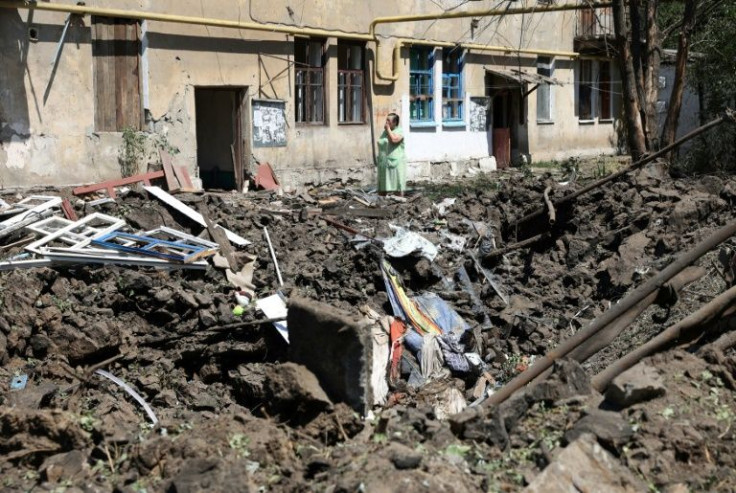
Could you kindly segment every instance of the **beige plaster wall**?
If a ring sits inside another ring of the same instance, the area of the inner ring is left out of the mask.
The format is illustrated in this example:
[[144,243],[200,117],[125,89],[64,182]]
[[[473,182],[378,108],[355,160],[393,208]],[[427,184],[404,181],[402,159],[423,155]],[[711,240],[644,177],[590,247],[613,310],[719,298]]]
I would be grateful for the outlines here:
[[[147,77],[147,98],[144,105],[149,118],[148,130],[165,137],[170,145],[179,149],[174,161],[187,166],[196,177],[196,112],[194,93],[196,87],[247,87],[249,98],[273,98],[287,101],[287,147],[247,149],[260,160],[272,163],[283,183],[294,184],[352,178],[366,182],[374,179],[373,146],[387,113],[401,110],[408,93],[408,49],[404,49],[397,83],[372,80],[376,45],[368,43],[369,120],[363,125],[337,125],[337,80],[336,38],[329,38],[330,56],[327,68],[328,119],[324,126],[297,125],[294,121],[293,86],[293,35],[157,22],[147,22]],[[70,28],[55,70],[52,65],[66,14],[35,11],[32,23],[39,28],[39,41],[28,41],[28,10],[0,9],[0,66],[9,68],[0,72],[0,188],[40,184],[67,185],[119,177],[120,172],[117,158],[122,141],[120,132],[94,132],[94,83],[89,16],[78,17]],[[329,29],[366,34],[371,19],[378,16],[439,12],[436,4],[422,0],[403,2],[313,0],[300,9],[287,0],[198,2],[187,0],[128,1],[96,0],[87,5]],[[378,26],[381,36],[410,36],[456,42],[572,51],[575,12],[536,15],[480,18],[478,29],[470,30],[471,19],[414,22]],[[611,125],[581,126],[566,114],[574,111],[574,91],[565,85],[556,100],[560,120],[551,126],[536,126],[535,97],[529,101],[529,145],[535,157],[567,152],[574,147],[597,150],[607,148]],[[465,65],[466,91],[473,95],[484,95],[484,65],[504,67],[534,64],[535,56],[505,57],[500,53],[486,53],[481,63]],[[384,39],[379,64],[384,72],[391,73],[391,38]],[[479,11],[497,6],[493,1],[466,2],[460,9]],[[444,151],[438,160],[449,161],[463,159],[463,154]],[[448,133],[448,146],[460,148],[458,135]],[[573,79],[571,68],[557,71],[555,77]],[[536,5],[536,0],[514,2],[511,6]],[[415,165],[415,169],[430,170],[434,167]],[[448,9],[458,2],[445,2]]]

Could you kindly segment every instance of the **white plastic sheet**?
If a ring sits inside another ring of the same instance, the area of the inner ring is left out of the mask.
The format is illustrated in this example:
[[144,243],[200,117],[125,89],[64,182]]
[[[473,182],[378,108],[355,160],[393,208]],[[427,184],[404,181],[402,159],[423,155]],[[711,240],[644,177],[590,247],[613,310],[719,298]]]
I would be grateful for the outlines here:
[[401,227],[392,226],[396,233],[393,237],[383,240],[383,247],[386,254],[392,257],[404,257],[411,254],[417,253],[431,261],[437,256],[438,250],[436,246],[428,240],[418,234]]
[[[286,303],[282,297],[278,293],[268,297],[260,299],[256,301],[256,307],[265,314],[267,318],[286,318],[288,311]],[[279,322],[274,322],[273,324],[281,336],[289,343],[289,334],[286,320]]]

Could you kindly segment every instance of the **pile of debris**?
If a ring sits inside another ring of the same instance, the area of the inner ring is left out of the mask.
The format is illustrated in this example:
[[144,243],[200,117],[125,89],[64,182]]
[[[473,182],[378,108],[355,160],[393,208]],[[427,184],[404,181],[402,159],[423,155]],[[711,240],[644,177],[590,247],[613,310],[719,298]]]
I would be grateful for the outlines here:
[[[405,197],[379,197],[363,190],[325,187],[301,192],[195,193],[181,182],[154,187],[151,181],[174,175],[144,177],[142,187],[123,192],[117,182],[78,189],[76,199],[57,194],[6,197],[0,212],[0,300],[0,400],[0,474],[8,490],[84,486],[104,491],[171,491],[253,489],[338,491],[437,488],[455,491],[504,490],[556,491],[572,484],[610,491],[639,491],[649,483],[659,488],[732,489],[736,357],[731,323],[736,262],[732,237],[736,180],[710,177],[672,182],[652,166],[596,187],[572,200],[564,199],[582,185],[562,184],[552,175],[528,178],[512,171],[481,177],[461,186],[426,186]],[[82,200],[96,190],[106,190],[106,199]]]

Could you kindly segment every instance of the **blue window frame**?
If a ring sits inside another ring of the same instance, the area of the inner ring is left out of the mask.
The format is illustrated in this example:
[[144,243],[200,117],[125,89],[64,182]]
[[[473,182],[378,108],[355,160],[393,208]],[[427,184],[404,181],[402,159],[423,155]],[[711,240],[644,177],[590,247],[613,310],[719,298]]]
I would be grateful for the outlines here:
[[442,118],[443,122],[462,122],[464,118],[463,66],[463,52],[459,49],[454,48],[444,52],[443,61],[442,88]]
[[434,89],[433,70],[434,62],[433,49],[430,47],[412,47],[410,50],[410,122],[430,122],[434,121],[434,99],[433,95]]

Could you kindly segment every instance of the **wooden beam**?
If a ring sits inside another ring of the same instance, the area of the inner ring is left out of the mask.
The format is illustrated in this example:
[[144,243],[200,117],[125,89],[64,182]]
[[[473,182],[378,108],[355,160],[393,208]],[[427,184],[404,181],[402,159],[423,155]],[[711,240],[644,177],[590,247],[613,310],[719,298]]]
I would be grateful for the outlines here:
[[78,187],[72,190],[74,195],[82,195],[106,189],[112,199],[116,197],[114,189],[116,187],[143,182],[150,187],[150,180],[166,177],[164,171],[156,171],[143,174],[136,175],[119,179],[111,180],[95,184]]

